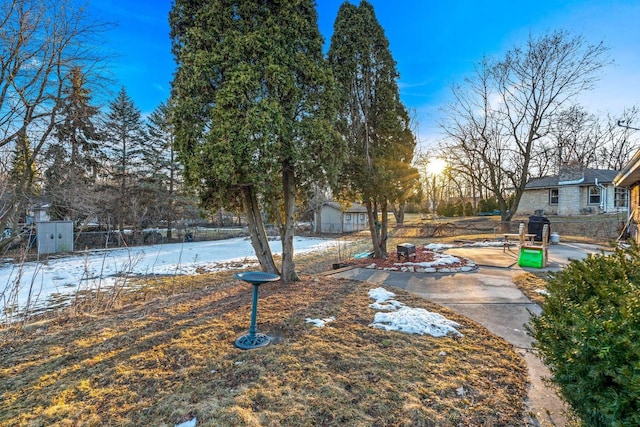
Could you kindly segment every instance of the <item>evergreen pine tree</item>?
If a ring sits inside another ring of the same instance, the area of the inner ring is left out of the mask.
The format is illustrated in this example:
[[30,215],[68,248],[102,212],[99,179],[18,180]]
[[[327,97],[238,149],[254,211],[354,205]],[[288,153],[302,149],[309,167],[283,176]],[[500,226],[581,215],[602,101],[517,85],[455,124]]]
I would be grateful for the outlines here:
[[144,154],[147,137],[141,117],[141,113],[127,93],[123,86],[115,99],[109,103],[109,109],[104,126],[105,141],[103,145],[103,152],[109,160],[110,171],[108,175],[115,191],[115,206],[111,206],[115,221],[121,231],[124,229],[125,222],[130,221],[136,229],[139,225],[140,215],[136,215],[139,207],[136,203],[139,199],[133,190],[138,183],[138,176],[143,167]]
[[175,215],[175,203],[177,196],[177,183],[181,170],[174,151],[174,133],[171,108],[168,104],[162,103],[150,114],[147,125],[149,137],[149,141],[144,154],[145,162],[148,166],[145,182],[153,191],[159,212],[158,217],[167,221],[167,238],[172,239],[172,231]]
[[253,245],[263,270],[277,273],[262,220],[264,209],[279,228],[283,246],[282,277],[284,281],[297,280],[293,259],[293,229],[296,212],[296,197],[301,197],[301,185],[335,176],[342,157],[342,144],[333,132],[333,82],[322,53],[323,41],[317,26],[317,14],[312,0],[271,1],[255,0],[230,1],[214,0],[202,1],[176,0],[170,16],[174,53],[178,67],[173,84],[177,149],[183,162],[188,183],[197,189],[204,206],[215,210],[222,206],[233,210],[242,206],[247,217]]
[[10,182],[14,187],[14,191],[25,198],[30,199],[40,193],[40,174],[36,164],[32,147],[31,142],[26,133],[19,133],[16,138],[16,142],[13,154],[10,176]]
[[341,179],[343,196],[353,199],[360,199],[367,207],[374,254],[378,258],[386,257],[387,223],[388,203],[407,198],[417,181],[417,171],[410,166],[416,142],[410,127],[409,115],[400,100],[397,83],[398,73],[383,29],[377,20],[371,4],[363,0],[358,7],[346,2],[340,8],[334,26],[334,30],[328,55],[338,86],[339,101],[338,130],[349,145],[349,156]]
[[56,124],[54,134],[55,139],[48,148],[46,157],[49,161],[48,167],[45,173],[45,191],[50,203],[49,213],[53,219],[68,219],[72,220],[85,219],[96,214],[96,201],[93,193],[95,180],[102,158],[99,148],[100,138],[96,122],[99,116],[99,109],[91,104],[91,92],[86,86],[86,80],[80,67],[75,67],[71,70],[59,107],[61,120]]

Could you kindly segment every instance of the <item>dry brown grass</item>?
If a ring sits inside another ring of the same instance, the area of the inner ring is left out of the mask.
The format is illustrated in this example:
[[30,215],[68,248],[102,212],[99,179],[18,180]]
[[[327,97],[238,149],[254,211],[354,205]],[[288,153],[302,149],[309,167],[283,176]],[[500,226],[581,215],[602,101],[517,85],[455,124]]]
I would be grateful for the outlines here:
[[546,291],[546,279],[543,277],[546,273],[538,275],[528,272],[526,272],[515,276],[512,280],[517,287],[532,301],[536,303],[541,304],[544,300],[543,292]]
[[[250,287],[231,278],[230,274],[214,275],[159,281],[148,291],[129,298],[122,307],[108,314],[61,317],[15,330],[0,330],[0,426],[40,425],[77,425],[170,426],[197,416],[199,426],[280,425],[388,425],[477,426],[521,425],[527,375],[524,362],[508,344],[492,335],[482,327],[446,309],[396,289],[399,300],[411,306],[439,312],[461,324],[462,337],[432,338],[370,328],[374,313],[369,307],[368,284],[310,276],[290,285],[275,283],[261,286],[258,316],[259,330],[276,338],[277,343],[261,349],[242,351],[233,346],[234,339],[247,331],[250,314]],[[334,315],[337,320],[321,330],[305,322],[305,318],[323,318]]]
[[[258,316],[259,331],[275,337],[275,345],[248,351],[238,350],[232,343],[248,329],[251,305],[251,287],[232,278],[231,273],[143,280],[139,292],[122,296],[110,312],[82,314],[84,307],[24,327],[0,330],[0,426],[80,425],[171,426],[197,416],[199,426],[357,425],[430,426],[522,426],[527,383],[526,364],[511,346],[477,324],[445,308],[393,288],[399,300],[410,306],[436,311],[461,324],[462,337],[437,338],[384,331],[370,327],[375,312],[368,307],[370,284],[332,279],[319,275],[335,262],[343,262],[370,245],[365,236],[355,236],[330,254],[310,254],[296,258],[302,281],[288,285],[277,283],[261,286]],[[428,237],[419,220],[409,221],[407,226],[393,229],[388,244],[390,250],[405,240],[417,244],[496,238],[495,232]],[[526,272],[513,280],[531,300],[540,302],[545,279]],[[323,318],[334,315],[337,320],[321,330],[304,321],[308,318]],[[563,241],[580,241],[564,234]]]

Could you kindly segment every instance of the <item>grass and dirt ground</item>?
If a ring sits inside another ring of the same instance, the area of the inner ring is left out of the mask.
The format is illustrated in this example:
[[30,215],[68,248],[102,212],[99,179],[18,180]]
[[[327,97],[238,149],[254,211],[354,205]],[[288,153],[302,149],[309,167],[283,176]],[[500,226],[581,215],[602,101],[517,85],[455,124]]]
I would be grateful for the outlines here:
[[[397,301],[436,312],[459,323],[462,336],[436,338],[370,328],[375,312],[370,306],[369,284],[329,278],[320,274],[368,247],[365,238],[355,235],[333,253],[305,255],[296,259],[302,280],[285,286],[279,282],[261,285],[258,315],[258,330],[273,337],[276,344],[246,352],[235,347],[234,340],[247,331],[251,309],[251,286],[233,279],[231,272],[195,276],[146,279],[140,292],[122,295],[115,307],[106,312],[94,312],[90,306],[71,307],[53,317],[0,330],[0,426],[172,426],[197,417],[197,426],[316,426],[320,425],[385,426],[524,426],[524,401],[527,391],[527,365],[511,346],[477,324],[441,306],[393,288]],[[419,218],[412,225],[394,228],[388,247],[409,239],[417,244],[466,238],[483,240],[491,235],[424,237]],[[544,286],[544,277],[521,277],[534,292]],[[337,319],[321,329],[305,319],[331,317]]]

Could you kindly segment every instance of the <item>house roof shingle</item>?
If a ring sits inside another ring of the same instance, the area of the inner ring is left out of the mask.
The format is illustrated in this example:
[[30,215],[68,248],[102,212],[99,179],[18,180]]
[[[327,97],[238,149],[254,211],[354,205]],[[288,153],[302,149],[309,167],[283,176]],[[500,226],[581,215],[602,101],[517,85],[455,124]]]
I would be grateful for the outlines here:
[[569,185],[578,185],[582,186],[595,185],[596,181],[600,184],[608,184],[612,183],[618,172],[614,170],[598,169],[584,169],[583,174],[583,179],[578,182],[565,183],[561,184],[558,175],[531,179],[526,185],[525,190],[555,187]]

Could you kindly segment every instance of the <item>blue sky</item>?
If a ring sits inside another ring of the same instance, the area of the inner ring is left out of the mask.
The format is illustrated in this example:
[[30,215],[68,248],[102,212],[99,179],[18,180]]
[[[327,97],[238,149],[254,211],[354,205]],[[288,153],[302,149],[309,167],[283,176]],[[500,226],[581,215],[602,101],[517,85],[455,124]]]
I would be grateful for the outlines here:
[[[484,55],[499,58],[509,49],[523,42],[531,34],[536,35],[559,29],[582,35],[591,43],[602,41],[611,48],[610,54],[614,64],[606,68],[596,90],[583,96],[582,103],[593,113],[619,115],[625,107],[640,105],[640,2],[628,0],[589,1],[585,0],[539,0],[533,1],[511,0],[369,0],[374,7],[377,17],[384,29],[400,74],[399,86],[404,104],[416,114],[419,124],[418,137],[422,151],[434,145],[440,136],[437,126],[441,108],[449,99],[451,83],[461,82],[473,73],[473,67]],[[168,18],[172,0],[92,0],[91,7],[99,18],[116,23],[117,27],[106,34],[107,44],[118,56],[111,67],[116,90],[123,85],[143,113],[149,113],[168,98],[174,65],[170,49]],[[320,29],[328,46],[337,12],[344,0],[317,0]]]

